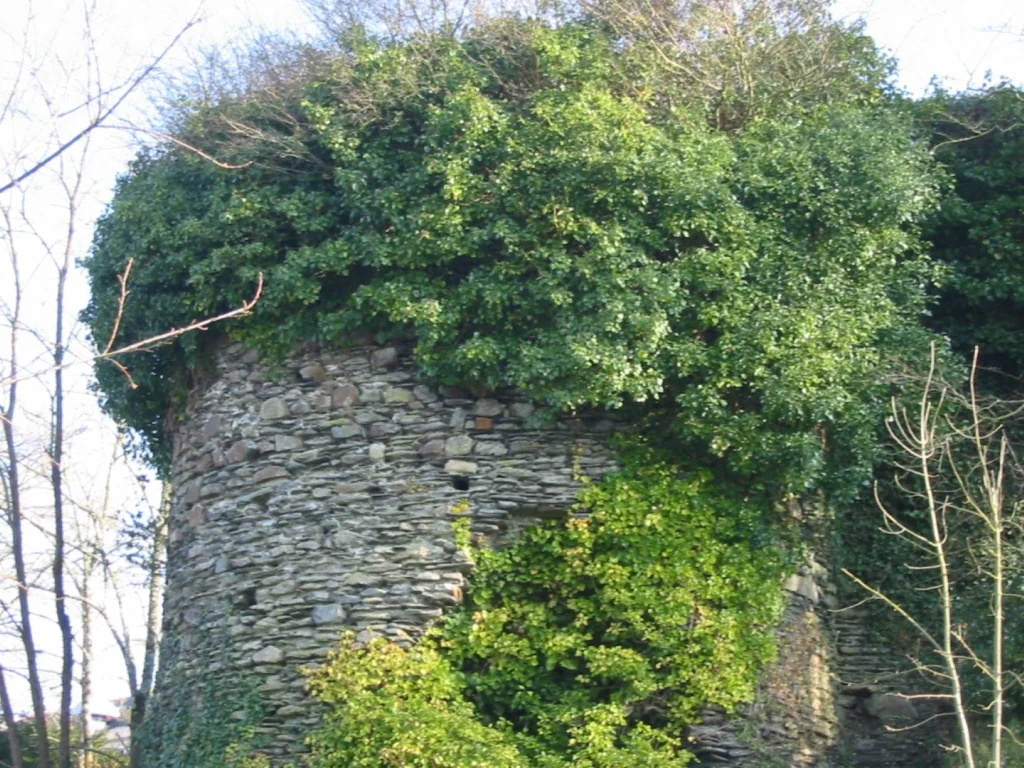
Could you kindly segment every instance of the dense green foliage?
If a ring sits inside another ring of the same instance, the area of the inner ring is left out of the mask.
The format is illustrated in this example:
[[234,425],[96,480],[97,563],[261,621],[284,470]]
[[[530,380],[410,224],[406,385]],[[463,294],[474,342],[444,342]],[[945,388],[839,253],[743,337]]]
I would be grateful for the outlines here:
[[1024,174],[1024,91],[1003,84],[982,92],[956,95],[938,93],[919,107],[933,133],[937,158],[948,168],[954,185],[928,226],[927,236],[933,241],[932,255],[949,267],[934,314],[934,327],[950,336],[956,348],[968,356],[977,344],[983,349],[983,364],[1015,377],[1024,375]]
[[644,455],[631,458],[632,468],[584,491],[578,516],[532,528],[505,550],[476,549],[477,566],[466,602],[432,637],[408,651],[382,640],[360,649],[348,637],[330,664],[312,675],[312,692],[331,707],[322,730],[313,736],[314,765],[324,768],[519,766],[575,766],[591,768],[676,767],[690,761],[681,736],[703,706],[713,703],[729,709],[752,698],[760,668],[774,652],[772,629],[779,616],[784,561],[756,504],[717,491],[703,478],[680,479],[678,470]]
[[[190,140],[223,147],[222,159],[253,164],[231,171],[174,149],[139,156],[99,228],[89,261],[94,296],[86,315],[96,339],[107,339],[117,310],[117,275],[134,256],[133,286],[119,336],[126,343],[235,306],[250,295],[261,271],[268,287],[253,316],[230,327],[231,334],[263,349],[285,350],[299,340],[336,342],[359,330],[414,329],[419,362],[427,375],[484,389],[512,385],[557,410],[638,402],[666,406],[665,431],[695,456],[720,456],[733,471],[788,490],[819,484],[829,468],[848,491],[866,480],[877,421],[872,403],[882,359],[903,349],[921,305],[927,270],[919,252],[916,223],[936,198],[927,154],[870,83],[878,60],[852,57],[846,65],[859,88],[817,105],[796,102],[724,131],[699,111],[677,107],[651,62],[593,27],[505,23],[460,40],[438,39],[391,46],[360,39],[319,78],[303,84],[293,98],[297,121],[284,139],[218,145],[217,123],[201,112],[194,118]],[[158,459],[166,461],[164,422],[187,371],[198,365],[201,338],[193,336],[128,360],[137,389],[109,365],[97,372],[111,412],[145,436]],[[228,106],[275,136],[285,130],[255,104]]]
[[[312,685],[331,711],[312,743],[319,766],[682,766],[689,759],[680,735],[702,704],[732,706],[748,697],[769,649],[781,562],[754,510],[769,508],[714,490],[713,476],[764,500],[825,487],[831,500],[857,498],[880,454],[879,426],[895,382],[893,360],[924,361],[929,289],[937,274],[918,231],[936,207],[940,180],[922,132],[950,172],[952,191],[925,226],[945,276],[931,323],[963,351],[981,342],[988,362],[1015,376],[1024,372],[1021,92],[1007,87],[968,97],[938,94],[921,109],[907,110],[885,90],[886,62],[859,30],[831,22],[818,1],[749,3],[737,38],[716,37],[717,3],[693,3],[690,18],[615,18],[616,3],[592,2],[589,20],[553,26],[505,19],[480,25],[458,37],[424,35],[386,44],[355,31],[272,97],[247,92],[185,110],[179,136],[206,157],[172,146],[141,153],[122,180],[87,261],[94,293],[85,317],[102,347],[120,314],[118,276],[134,258],[130,297],[118,329],[118,343],[131,343],[242,304],[263,274],[267,289],[252,316],[223,326],[231,335],[268,353],[283,353],[302,340],[337,345],[360,333],[414,333],[422,372],[437,380],[484,391],[513,386],[553,410],[634,407],[651,440],[717,473],[686,481],[657,461],[587,490],[588,516],[534,528],[507,550],[482,550],[468,603],[428,640],[408,650],[381,642],[362,649],[345,646]],[[166,426],[201,367],[205,337],[190,335],[126,359],[133,380],[104,364],[97,373],[108,411],[143,437],[158,464],[169,462]],[[896,596],[914,596],[922,575],[892,568],[903,556],[861,505],[840,516],[838,560]],[[225,747],[181,731],[182,761],[218,759]],[[979,615],[988,610],[984,584],[959,580],[958,606]],[[912,502],[902,502],[911,525],[923,521]]]

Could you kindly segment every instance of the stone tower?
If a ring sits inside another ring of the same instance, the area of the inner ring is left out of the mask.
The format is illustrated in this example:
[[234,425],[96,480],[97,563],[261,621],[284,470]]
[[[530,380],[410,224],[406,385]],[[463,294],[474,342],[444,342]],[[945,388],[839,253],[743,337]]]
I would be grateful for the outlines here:
[[[170,525],[163,643],[156,704],[164,751],[195,730],[219,728],[222,720],[246,721],[249,705],[258,699],[260,718],[252,724],[269,754],[280,762],[302,750],[301,734],[317,724],[317,711],[305,693],[301,668],[319,664],[348,629],[364,640],[379,636],[409,642],[459,600],[470,563],[456,545],[451,524],[455,515],[469,515],[474,533],[497,542],[541,518],[562,515],[573,505],[582,476],[598,479],[616,466],[607,440],[617,423],[602,414],[536,424],[532,405],[511,392],[475,397],[465,391],[425,384],[407,348],[366,344],[335,351],[308,349],[272,364],[238,344],[223,344],[214,353],[207,381],[195,390],[174,433],[172,476],[174,495]],[[813,562],[786,581],[790,602],[779,632],[780,658],[766,670],[756,702],[736,718],[712,712],[690,734],[703,765],[748,768],[777,765],[825,768],[838,765],[927,766],[939,738],[929,728],[893,733],[885,728],[929,713],[889,694],[901,657],[874,642],[858,614],[835,614],[835,588],[825,568]]]
[[462,391],[422,384],[411,356],[399,346],[360,346],[333,353],[306,351],[272,366],[238,344],[218,349],[208,385],[196,389],[174,438],[172,478],[175,493],[170,524],[163,650],[158,695],[165,713],[172,699],[183,719],[202,710],[203,702],[186,703],[213,678],[229,689],[252,683],[267,716],[258,728],[269,740],[271,754],[286,755],[297,749],[300,730],[316,721],[299,668],[320,663],[345,629],[402,640],[414,638],[447,607],[458,603],[468,562],[453,540],[452,514],[469,513],[475,533],[497,538],[535,518],[565,513],[575,500],[579,475],[599,478],[614,465],[605,441],[615,424],[606,418],[574,418],[539,427],[532,424],[533,406],[517,397],[474,397]]

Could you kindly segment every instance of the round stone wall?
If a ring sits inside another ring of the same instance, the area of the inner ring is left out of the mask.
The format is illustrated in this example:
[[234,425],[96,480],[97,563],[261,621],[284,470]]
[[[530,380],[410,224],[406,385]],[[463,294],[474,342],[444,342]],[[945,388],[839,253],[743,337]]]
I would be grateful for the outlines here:
[[[583,477],[600,478],[616,466],[606,440],[617,424],[605,415],[568,418],[544,426],[533,421],[533,406],[511,392],[479,397],[423,381],[408,350],[399,345],[298,352],[280,364],[265,364],[255,352],[233,343],[215,351],[206,384],[195,390],[175,432],[163,643],[154,714],[158,751],[174,752],[190,733],[224,731],[222,720],[250,723],[255,702],[261,713],[253,734],[278,765],[302,750],[301,736],[317,725],[318,711],[307,695],[301,668],[319,664],[347,629],[364,641],[377,636],[409,642],[459,600],[470,563],[454,542],[452,517],[468,514],[473,532],[496,543],[542,518],[563,515],[573,505]],[[897,691],[926,691],[898,673],[906,665],[902,653],[871,640],[870,619],[860,611],[836,611],[836,587],[825,568],[812,561],[783,584],[791,597],[778,631],[779,658],[765,670],[756,701],[732,717],[712,711],[688,733],[702,768],[762,768],[767,765],[823,768],[841,765],[906,767],[930,764],[945,736],[931,727],[905,729],[915,722],[935,723],[936,701],[902,698]],[[828,550],[814,540],[809,524],[807,540],[813,551]],[[181,760],[161,759],[159,765],[182,765]]]
[[195,391],[175,436],[172,475],[174,495],[169,538],[163,648],[156,701],[165,718],[172,709],[179,728],[193,726],[188,717],[245,717],[241,711],[211,713],[196,697],[212,690],[232,708],[230,692],[244,688],[258,698],[266,716],[256,728],[273,756],[300,751],[299,734],[315,722],[316,712],[305,693],[300,668],[320,663],[347,629],[365,640],[379,635],[409,641],[458,600],[470,562],[454,543],[452,515],[469,513],[475,533],[497,539],[541,517],[565,513],[575,501],[580,476],[601,477],[615,465],[605,440],[615,424],[606,417],[574,418],[539,427],[533,422],[533,405],[512,394],[477,398],[459,389],[433,387],[421,380],[412,356],[400,346],[359,346],[336,352],[307,351],[274,365],[263,363],[256,353],[234,343],[216,351],[208,383]]

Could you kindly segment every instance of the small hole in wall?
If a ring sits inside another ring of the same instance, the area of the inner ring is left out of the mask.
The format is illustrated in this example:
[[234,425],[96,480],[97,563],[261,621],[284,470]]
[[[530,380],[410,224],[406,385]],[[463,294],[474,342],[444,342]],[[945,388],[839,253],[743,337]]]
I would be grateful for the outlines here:
[[451,485],[455,490],[464,491],[468,491],[470,488],[470,478],[462,475],[455,475],[451,476]]
[[244,590],[241,595],[239,603],[242,608],[250,608],[256,605],[257,601],[256,590],[255,586]]

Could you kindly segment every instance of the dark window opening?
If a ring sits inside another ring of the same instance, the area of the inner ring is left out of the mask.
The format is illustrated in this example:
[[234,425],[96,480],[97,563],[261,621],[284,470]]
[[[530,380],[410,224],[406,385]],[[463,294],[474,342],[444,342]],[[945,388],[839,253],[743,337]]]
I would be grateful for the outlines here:
[[255,586],[244,590],[240,598],[239,603],[242,608],[251,608],[256,605],[257,601],[256,591],[257,593]]
[[451,478],[452,487],[456,490],[463,491],[468,491],[470,488],[470,478],[462,475],[453,475]]

